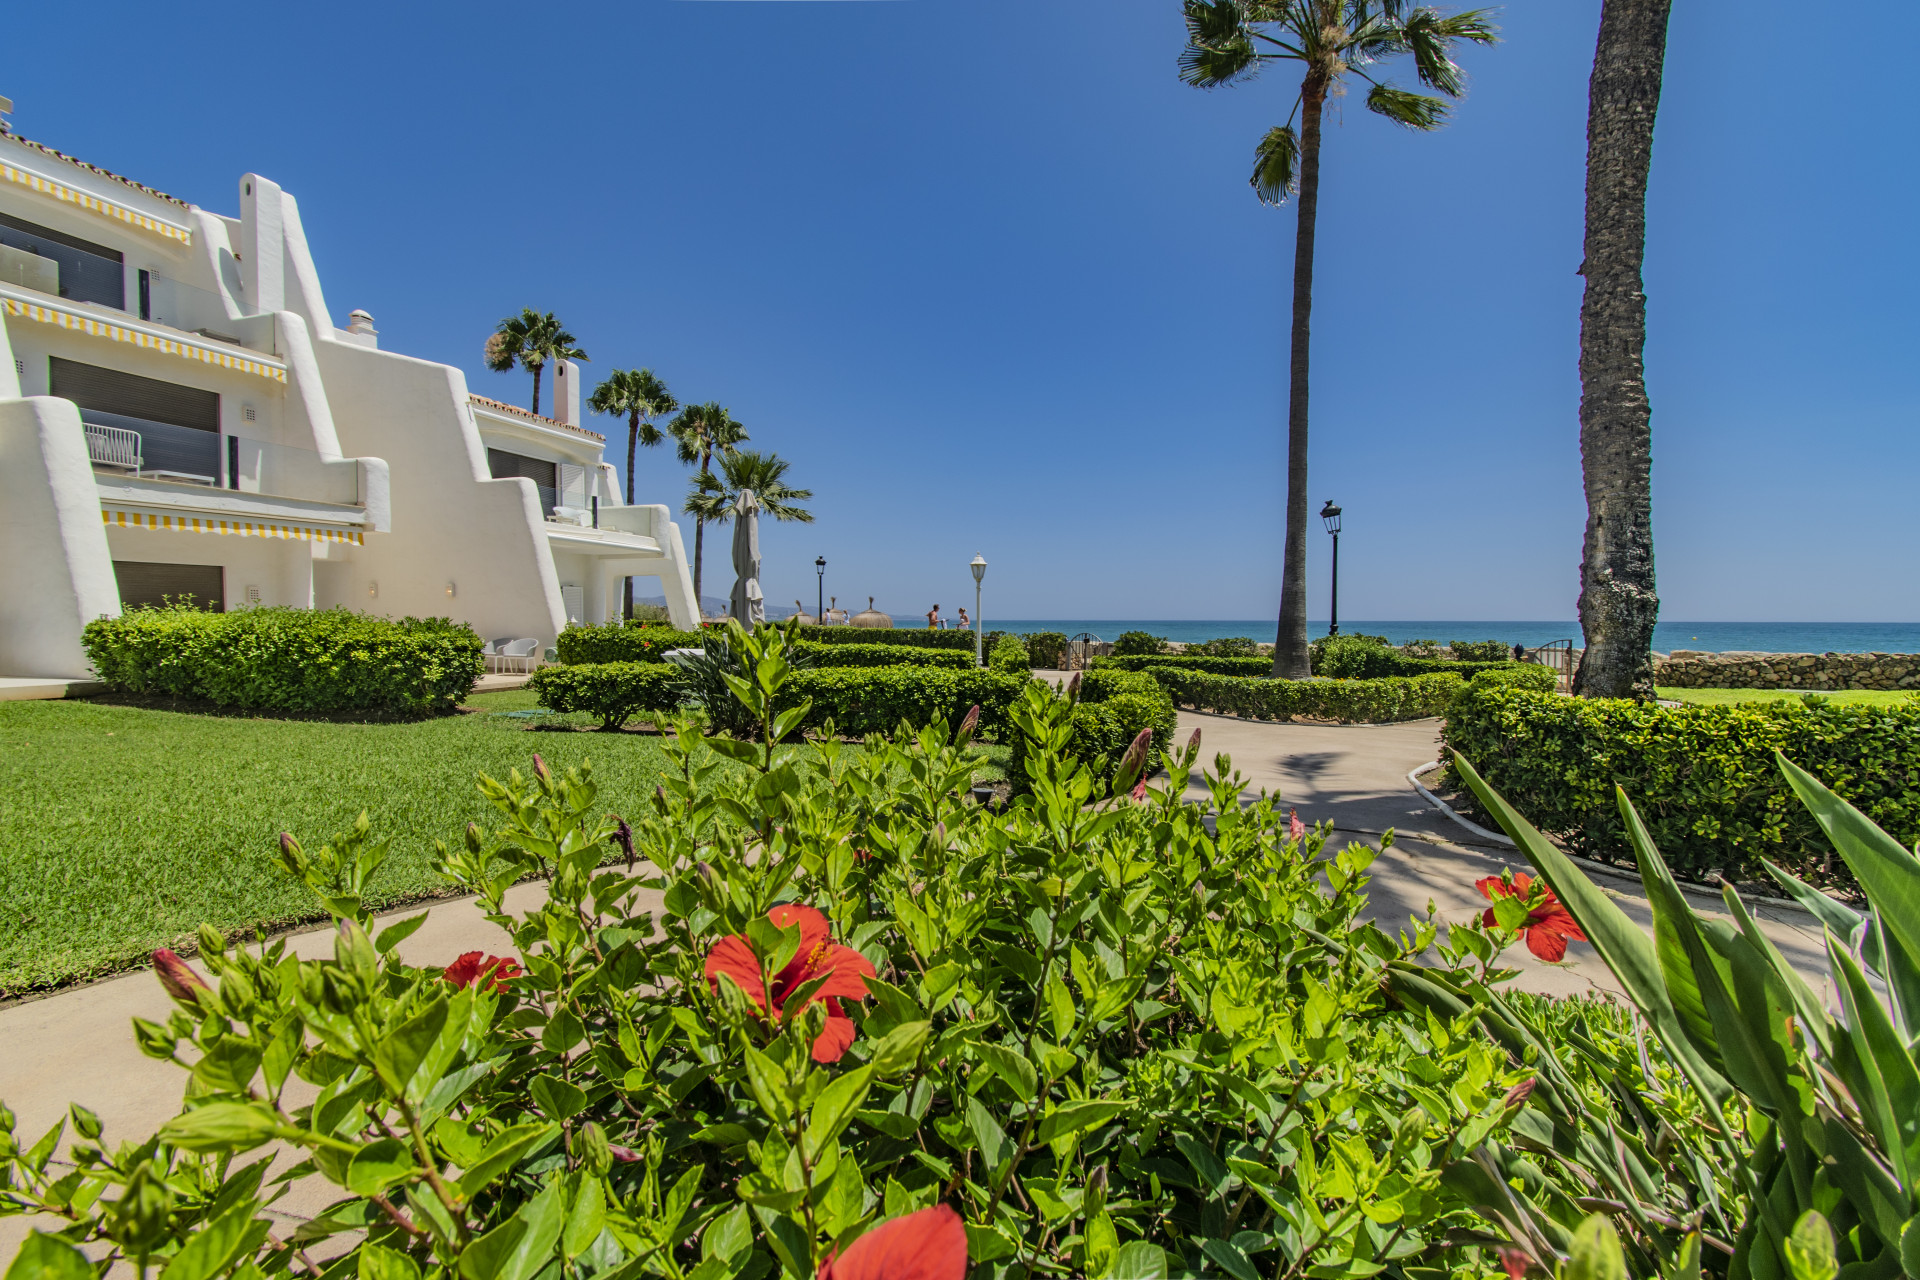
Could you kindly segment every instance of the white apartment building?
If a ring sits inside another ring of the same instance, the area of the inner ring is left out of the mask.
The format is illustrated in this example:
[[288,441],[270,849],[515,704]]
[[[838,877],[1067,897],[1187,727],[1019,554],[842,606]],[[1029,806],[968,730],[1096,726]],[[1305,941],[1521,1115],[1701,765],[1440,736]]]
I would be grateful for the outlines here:
[[0,122],[0,677],[81,678],[89,669],[78,639],[85,623],[131,606],[189,594],[222,610],[256,604],[351,608],[377,614],[455,617],[489,638],[533,638],[544,648],[567,622],[617,617],[623,576],[658,576],[674,624],[692,627],[699,618],[681,535],[666,505],[623,505],[600,435],[581,426],[578,366],[554,369],[556,417],[543,417],[469,393],[460,369],[381,350],[371,316],[356,310],[345,329],[334,326],[293,198],[257,174],[240,178],[236,218],[209,212],[6,132]]

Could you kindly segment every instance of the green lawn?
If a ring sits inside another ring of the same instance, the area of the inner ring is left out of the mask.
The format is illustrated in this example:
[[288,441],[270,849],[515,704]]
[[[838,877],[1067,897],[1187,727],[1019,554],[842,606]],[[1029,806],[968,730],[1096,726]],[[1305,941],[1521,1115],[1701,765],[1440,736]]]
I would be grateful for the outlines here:
[[[1801,692],[1739,689],[1710,689],[1658,687],[1656,691],[1660,698],[1700,705],[1726,705],[1740,703],[1781,701],[1798,699],[1804,696]],[[1838,704],[1895,705],[1909,703],[1917,695],[1906,691],[1855,691],[1849,690],[1819,694]]]

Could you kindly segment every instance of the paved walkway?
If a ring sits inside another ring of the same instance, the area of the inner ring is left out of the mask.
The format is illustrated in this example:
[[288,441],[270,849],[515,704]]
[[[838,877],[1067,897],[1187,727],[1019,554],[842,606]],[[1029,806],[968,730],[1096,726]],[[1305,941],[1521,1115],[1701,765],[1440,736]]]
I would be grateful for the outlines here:
[[[1274,791],[1308,823],[1331,822],[1335,848],[1356,841],[1375,845],[1388,828],[1396,832],[1396,844],[1372,867],[1375,916],[1390,932],[1433,902],[1444,921],[1461,921],[1485,909],[1472,881],[1523,861],[1512,850],[1476,845],[1458,825],[1428,804],[1405,780],[1407,771],[1436,757],[1437,720],[1381,726],[1280,725],[1182,712],[1177,741],[1201,728],[1203,763],[1224,751],[1246,779],[1247,796]],[[178,1068],[140,1056],[129,1029],[132,1016],[165,1021],[171,1004],[147,970],[0,1009],[0,1096],[18,1115],[21,1138],[30,1143],[64,1114],[70,1098],[99,1113],[109,1142],[144,1138],[178,1110],[185,1075]],[[442,964],[467,950],[507,951],[507,936],[483,919],[471,899],[434,903],[427,924],[400,945],[401,955],[414,964]],[[1522,969],[1521,986],[1554,994],[1615,988],[1589,944],[1575,942],[1562,965],[1542,965],[1518,945],[1504,959]],[[1823,981],[1825,966],[1819,932],[1799,910],[1760,906],[1757,911],[1767,931],[1799,970]],[[309,1178],[275,1208],[291,1222],[313,1214],[330,1198],[326,1183]],[[1646,926],[1649,916],[1634,879],[1598,876],[1628,914]],[[319,930],[293,937],[292,949],[305,958],[331,954],[331,931]],[[27,1229],[22,1219],[0,1220],[0,1264],[11,1259]],[[509,906],[522,910],[538,900],[539,885],[512,890]],[[1695,905],[1717,911],[1718,897],[1701,897]]]

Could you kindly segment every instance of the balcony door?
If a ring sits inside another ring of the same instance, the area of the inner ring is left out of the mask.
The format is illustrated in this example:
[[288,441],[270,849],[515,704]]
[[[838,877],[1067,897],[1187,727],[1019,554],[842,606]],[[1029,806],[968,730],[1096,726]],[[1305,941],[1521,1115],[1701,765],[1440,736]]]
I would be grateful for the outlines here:
[[51,359],[50,392],[55,397],[71,400],[79,407],[83,421],[140,433],[141,472],[218,483],[220,472],[220,397],[217,393],[55,357]]

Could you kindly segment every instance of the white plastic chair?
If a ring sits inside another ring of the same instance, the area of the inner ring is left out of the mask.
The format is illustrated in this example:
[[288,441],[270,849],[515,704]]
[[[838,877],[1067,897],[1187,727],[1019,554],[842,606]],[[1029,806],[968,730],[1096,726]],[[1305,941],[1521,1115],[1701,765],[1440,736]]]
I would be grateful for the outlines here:
[[518,673],[531,673],[537,664],[540,647],[539,641],[534,638],[522,638],[505,642],[498,652],[503,670]]

